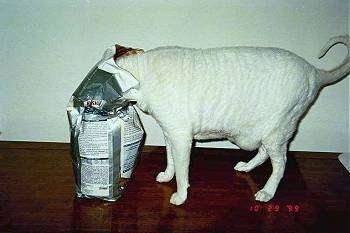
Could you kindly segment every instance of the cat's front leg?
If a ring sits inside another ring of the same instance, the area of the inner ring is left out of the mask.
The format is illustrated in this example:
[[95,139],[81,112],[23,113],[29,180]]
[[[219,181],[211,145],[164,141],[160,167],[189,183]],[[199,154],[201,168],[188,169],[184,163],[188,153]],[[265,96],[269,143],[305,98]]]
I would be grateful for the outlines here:
[[159,173],[156,178],[156,181],[161,183],[165,182],[169,182],[173,177],[175,173],[175,169],[174,164],[171,147],[169,140],[166,136],[164,136],[166,147],[167,165],[165,171]]
[[173,193],[170,199],[170,203],[176,205],[180,205],[184,203],[187,198],[187,190],[189,186],[189,179],[188,181],[189,171],[190,154],[192,143],[192,138],[191,134],[186,131],[174,130],[174,131],[166,133],[166,136],[169,141],[169,144],[171,149],[171,153],[173,157],[177,187],[177,192]]

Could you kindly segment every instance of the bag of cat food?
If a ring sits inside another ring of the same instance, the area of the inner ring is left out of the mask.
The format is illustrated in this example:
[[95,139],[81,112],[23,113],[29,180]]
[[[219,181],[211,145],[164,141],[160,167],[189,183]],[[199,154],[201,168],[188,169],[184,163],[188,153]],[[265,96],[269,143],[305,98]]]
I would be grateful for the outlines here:
[[75,189],[78,197],[98,198],[110,201],[115,201],[121,196],[126,186],[128,181],[131,177],[144,135],[144,131],[138,116],[130,100],[123,98],[123,93],[139,83],[129,74],[119,68],[112,58],[102,60],[95,65],[72,95],[67,108],[67,112],[70,126],[72,159],[73,168],[75,179]]

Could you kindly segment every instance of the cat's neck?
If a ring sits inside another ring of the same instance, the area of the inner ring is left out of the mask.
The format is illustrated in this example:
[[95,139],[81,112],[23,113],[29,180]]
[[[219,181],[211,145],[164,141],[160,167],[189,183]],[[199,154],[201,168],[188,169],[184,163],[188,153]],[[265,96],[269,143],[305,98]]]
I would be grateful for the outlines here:
[[125,56],[120,58],[116,60],[116,64],[121,68],[127,71],[133,75],[135,79],[136,79],[139,81],[142,74],[142,67],[141,62],[142,64],[142,60],[141,58],[142,54],[133,54],[135,55]]

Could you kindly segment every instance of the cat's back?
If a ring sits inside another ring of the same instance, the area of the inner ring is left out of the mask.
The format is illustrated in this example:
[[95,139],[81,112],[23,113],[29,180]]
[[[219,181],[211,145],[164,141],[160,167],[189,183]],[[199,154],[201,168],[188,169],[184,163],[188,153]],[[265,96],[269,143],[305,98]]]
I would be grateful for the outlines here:
[[198,58],[212,56],[222,56],[233,55],[241,57],[249,56],[252,59],[256,58],[260,58],[263,56],[268,56],[271,58],[275,56],[278,57],[298,57],[293,53],[284,49],[273,47],[264,47],[242,46],[221,47],[207,48],[195,48],[176,46],[162,46],[164,47],[159,47],[146,51],[143,55],[149,58],[161,58],[163,59],[176,57],[181,58],[192,55],[194,58]]
[[154,69],[160,68],[163,70],[176,68],[187,72],[211,72],[216,73],[225,70],[229,70],[233,68],[238,68],[261,69],[261,67],[269,67],[283,66],[291,64],[300,64],[307,63],[304,59],[289,51],[284,49],[272,47],[262,47],[240,46],[226,47],[204,48],[192,48],[176,46],[167,46],[163,47],[160,47],[146,51],[143,55],[149,65],[152,65]]

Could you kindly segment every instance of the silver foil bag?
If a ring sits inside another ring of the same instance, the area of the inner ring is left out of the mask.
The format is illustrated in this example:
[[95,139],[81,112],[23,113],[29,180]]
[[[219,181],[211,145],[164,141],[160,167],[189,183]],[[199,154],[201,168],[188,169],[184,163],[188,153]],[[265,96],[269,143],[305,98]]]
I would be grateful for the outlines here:
[[75,189],[78,197],[98,198],[110,201],[115,201],[121,196],[133,171],[144,135],[144,131],[136,111],[130,101],[123,98],[120,86],[114,75],[101,69],[96,65],[89,73],[74,93],[70,100],[67,110],[68,117],[70,125],[71,141],[72,161],[75,180]]

